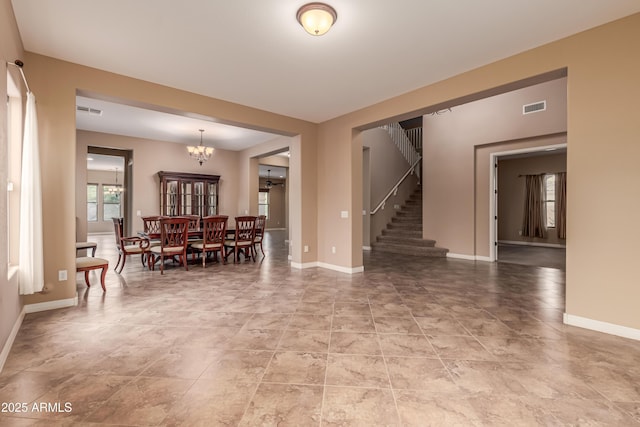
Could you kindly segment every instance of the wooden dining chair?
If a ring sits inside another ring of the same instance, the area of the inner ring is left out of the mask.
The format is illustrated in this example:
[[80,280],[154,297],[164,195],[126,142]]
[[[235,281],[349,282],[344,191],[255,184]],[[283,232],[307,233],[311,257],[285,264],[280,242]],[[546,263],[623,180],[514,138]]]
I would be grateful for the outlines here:
[[263,248],[263,242],[264,234],[266,223],[266,215],[259,215],[256,220],[255,229],[255,235],[253,248],[254,256],[257,255],[257,246],[259,246],[264,258],[265,254]]
[[123,236],[124,223],[124,219],[120,217],[121,218],[112,218],[114,226],[116,244],[118,251],[119,257],[114,270],[116,273],[120,274],[126,263],[127,256],[139,254],[141,255],[141,260],[143,267],[145,264],[145,255],[149,252],[150,246],[149,238],[141,237],[127,237]]
[[143,229],[144,233],[151,243],[151,246],[156,246],[159,244],[160,234],[160,219],[163,217],[159,215],[152,216],[147,216],[141,217],[143,224]]
[[215,261],[217,258],[217,253],[221,253],[222,262],[226,264],[226,259],[224,256],[224,246],[227,228],[228,216],[221,215],[217,216],[207,216],[202,219],[202,242],[191,243],[192,252],[202,252],[202,266],[205,267],[206,263],[207,254],[213,252]]
[[188,234],[189,244],[202,243],[202,239],[200,236],[202,235],[201,222],[201,217],[198,215],[182,215],[189,220],[188,227]]
[[234,257],[234,263],[237,263],[239,251],[243,251],[245,258],[252,258],[255,263],[255,256],[253,256],[253,244],[254,244],[256,216],[237,216],[235,219],[235,235],[233,240],[229,239],[225,240],[224,247],[225,245],[225,261],[233,251]]
[[165,256],[174,260],[178,257],[180,264],[184,266],[188,271],[187,258],[188,234],[188,229],[189,219],[184,217],[162,217],[160,220],[160,245],[151,247],[149,254],[149,268],[154,271],[156,261],[160,259],[160,266],[161,274],[163,274],[164,268]]

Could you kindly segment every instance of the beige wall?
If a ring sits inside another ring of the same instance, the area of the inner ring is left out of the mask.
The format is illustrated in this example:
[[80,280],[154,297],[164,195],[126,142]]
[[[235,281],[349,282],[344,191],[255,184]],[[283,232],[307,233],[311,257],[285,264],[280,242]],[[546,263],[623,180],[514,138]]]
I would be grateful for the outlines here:
[[525,190],[525,179],[523,175],[534,174],[566,172],[566,153],[550,154],[546,153],[527,157],[499,159],[498,164],[498,241],[525,242],[535,244],[551,244],[564,246],[566,241],[557,237],[556,229],[549,229],[544,238],[523,237],[521,234],[524,210]]
[[[269,191],[269,216],[266,223],[266,229],[287,229],[286,206],[286,180],[282,179],[276,179],[272,178],[271,180],[274,184]],[[260,178],[258,187],[264,189],[266,186],[266,178]]]
[[[11,337],[12,331],[18,320],[23,306],[22,300],[18,293],[17,275],[13,275],[10,281],[8,277],[8,263],[9,257],[7,247],[7,239],[8,231],[6,227],[8,215],[7,202],[7,197],[0,197],[0,240],[3,244],[0,244],[0,370],[4,362],[5,351],[9,349],[5,346]],[[10,0],[1,0],[0,5],[0,56],[2,60],[0,67],[0,78],[6,82],[7,70],[6,63],[24,58],[24,52],[15,21]],[[8,180],[7,171],[8,140],[7,105],[5,101],[7,96],[7,84],[3,82],[0,86],[0,144],[0,180],[3,190]],[[16,67],[11,66],[9,70],[14,81],[22,87],[21,78]],[[19,192],[19,185],[13,190]]]
[[[640,169],[636,166],[640,153],[640,123],[634,114],[640,94],[640,55],[640,13],[632,16],[473,70],[318,125],[278,115],[32,54],[26,54],[29,82],[37,96],[44,183],[46,293],[25,299],[30,303],[68,298],[75,295],[75,281],[57,282],[57,269],[73,270],[75,258],[74,242],[76,169],[70,167],[76,156],[75,121],[75,94],[78,87],[92,93],[216,117],[225,122],[246,123],[255,128],[275,131],[291,137],[291,200],[292,256],[295,263],[303,265],[315,261],[348,268],[362,267],[362,216],[353,214],[362,210],[362,144],[357,137],[360,131],[393,118],[408,118],[451,103],[519,87],[518,81],[568,68],[568,172],[571,178],[568,183],[567,314],[640,329],[640,318],[636,303],[640,298],[640,275],[634,267],[639,254],[636,242],[640,239],[640,230],[636,227],[640,198],[629,196],[629,188],[640,188]],[[250,201],[250,174],[239,177],[241,204]],[[16,32],[11,30],[8,43],[2,38],[3,49],[9,44],[13,54],[20,54]],[[612,207],[616,207],[616,223],[604,229],[597,226],[610,217]],[[457,164],[442,158],[452,168],[474,167],[473,161]],[[463,241],[455,245],[465,253],[474,253]],[[466,215],[461,227],[472,234]],[[245,153],[241,153],[241,167],[246,164]],[[305,243],[313,250],[302,254]],[[348,218],[341,218],[340,211],[348,211]],[[13,18],[4,18],[15,29]],[[2,7],[8,10],[9,0],[4,0]],[[592,194],[601,195],[596,204]],[[459,218],[448,218],[449,224]]]
[[233,217],[240,214],[237,197],[239,177],[238,171],[240,154],[232,151],[217,149],[210,160],[200,165],[186,154],[186,146],[182,144],[78,130],[77,135],[77,156],[76,161],[78,177],[76,184],[76,214],[81,225],[86,223],[86,192],[83,190],[88,178],[80,179],[82,173],[86,174],[86,156],[88,146],[113,148],[133,151],[133,165],[131,209],[132,218],[126,219],[132,223],[131,232],[143,229],[142,219],[137,214],[138,210],[144,216],[160,214],[160,197],[158,171],[167,171],[220,175],[219,192],[219,213]]
[[[111,171],[103,171],[87,170],[87,179],[86,183],[98,184],[98,200],[97,221],[93,222],[87,222],[86,227],[87,233],[103,233],[107,232],[114,233],[114,228],[113,221],[109,219],[105,221],[103,213],[102,190],[102,185],[115,185],[115,172]],[[123,173],[120,169],[118,180],[118,185],[123,185]],[[78,204],[77,209],[82,210],[84,205],[86,210],[86,197],[83,198],[84,203]],[[124,207],[122,202],[121,205],[121,215],[124,215]],[[78,166],[83,165],[79,158]],[[79,241],[85,241],[85,239],[79,239]],[[77,196],[81,193],[79,190]]]
[[[75,98],[77,89],[86,95],[122,100],[133,105],[154,107],[195,113],[229,123],[244,123],[253,128],[289,135],[300,135],[294,144],[297,168],[315,171],[315,126],[306,122],[129,78],[29,53],[24,60],[30,69],[29,82],[38,99],[39,128],[42,157],[47,160],[42,165],[45,219],[44,224],[45,278],[47,292],[25,298],[28,303],[67,299],[75,297],[75,274],[69,274],[69,280],[58,282],[57,270],[75,271],[75,232],[77,169],[67,167],[76,161],[77,151],[75,121]],[[221,192],[237,190],[235,203],[226,202],[221,208],[231,212],[249,208],[250,175],[239,173],[237,182],[222,182]],[[173,162],[163,166],[151,161],[156,153],[134,154],[134,162],[143,162],[150,172],[134,183],[134,192],[145,191],[155,186],[155,180],[151,175],[162,168],[175,169],[177,165]],[[302,215],[296,223],[299,240],[309,241],[312,246],[316,246],[315,238],[317,231],[314,215]],[[157,203],[150,198],[132,207],[132,212],[141,209],[143,214],[157,210]],[[313,179],[299,182],[298,191],[311,195],[316,193]],[[300,262],[308,255],[294,247],[292,257]],[[174,159],[183,157],[183,152],[177,149]],[[300,212],[315,206],[310,202],[307,207],[301,207]],[[257,190],[257,168],[255,186]]]
[[364,207],[368,215],[362,220],[370,222],[370,230],[363,230],[365,236],[369,237],[369,242],[374,241],[382,232],[395,214],[405,203],[408,198],[415,189],[418,182],[417,175],[411,175],[400,185],[396,194],[391,196],[386,202],[384,209],[379,209],[373,216],[371,213],[392,189],[409,169],[409,164],[391,138],[387,131],[379,128],[369,129],[359,134],[364,148],[369,148],[369,177],[370,205]]
[[[567,82],[568,186],[567,295],[566,311],[569,315],[640,329],[640,321],[636,301],[640,300],[640,275],[634,267],[639,254],[636,242],[640,240],[640,230],[635,226],[640,205],[640,197],[629,197],[629,188],[640,188],[640,169],[636,166],[640,153],[640,123],[633,113],[640,98],[640,13],[473,70],[321,124],[319,129],[318,160],[318,203],[319,229],[324,231],[319,241],[319,260],[334,261],[327,249],[332,242],[339,241],[340,262],[347,266],[362,265],[360,245],[363,220],[357,215],[346,221],[335,216],[346,206],[362,207],[362,148],[351,129],[364,129],[384,122],[390,118],[405,118],[456,103],[519,87],[534,76],[551,74],[566,67],[569,77]],[[455,237],[455,250],[473,254],[473,207],[471,202],[461,217],[447,218],[452,227],[460,220],[466,236]],[[458,164],[444,158],[442,162],[456,169],[474,168],[473,160]],[[612,206],[616,207],[616,221],[612,227],[603,228],[599,226],[610,217]],[[603,195],[596,203],[592,194]],[[330,191],[336,188],[345,188],[342,192]],[[593,240],[601,243],[594,247]]]
[[[424,221],[423,231],[425,238],[436,239],[438,245],[449,249],[454,256],[475,257],[490,257],[490,236],[490,166],[489,153],[502,151],[506,142],[566,131],[566,79],[563,78],[454,107],[452,111],[439,115],[424,115],[424,159],[423,164],[424,176],[423,195]],[[522,105],[542,100],[547,100],[547,110],[523,116]]]

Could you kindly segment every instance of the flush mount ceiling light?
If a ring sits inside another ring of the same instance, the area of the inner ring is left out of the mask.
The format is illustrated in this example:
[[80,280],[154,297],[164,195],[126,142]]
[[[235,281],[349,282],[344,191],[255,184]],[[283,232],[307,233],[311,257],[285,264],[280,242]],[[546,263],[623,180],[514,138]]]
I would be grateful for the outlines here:
[[337,19],[337,12],[330,6],[323,3],[313,2],[315,3],[308,3],[300,8],[297,13],[297,20],[308,33],[315,36],[319,36],[327,33]]

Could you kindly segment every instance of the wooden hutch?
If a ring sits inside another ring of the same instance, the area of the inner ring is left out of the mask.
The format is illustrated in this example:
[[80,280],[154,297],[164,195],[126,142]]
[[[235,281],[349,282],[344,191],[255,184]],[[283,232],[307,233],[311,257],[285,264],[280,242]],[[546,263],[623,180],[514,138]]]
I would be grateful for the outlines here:
[[202,217],[218,214],[219,175],[212,175],[159,171],[158,174],[160,181],[160,215],[167,216],[196,215]]

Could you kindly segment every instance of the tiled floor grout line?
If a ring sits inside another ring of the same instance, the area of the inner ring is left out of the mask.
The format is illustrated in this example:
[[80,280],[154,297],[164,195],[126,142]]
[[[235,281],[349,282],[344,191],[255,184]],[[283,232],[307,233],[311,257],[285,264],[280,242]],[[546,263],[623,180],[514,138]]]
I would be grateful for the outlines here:
[[398,406],[396,392],[395,392],[391,378],[391,374],[389,369],[384,351],[378,330],[378,325],[376,324],[375,317],[371,308],[371,302],[369,299],[369,308],[371,312],[370,314],[372,319],[379,348],[380,348],[381,357],[384,365],[386,374],[394,404],[395,409],[396,417],[398,421],[398,425],[402,425],[402,418]]
[[331,342],[333,333],[333,321],[335,314],[335,296],[332,303],[332,312],[330,317],[329,332],[329,339],[327,345],[327,356],[325,366],[325,372],[323,384],[323,390],[322,394],[319,421],[319,426],[322,427],[323,423],[324,415],[324,406],[326,397],[326,393],[328,385],[327,382],[329,367],[329,362],[331,346]]

